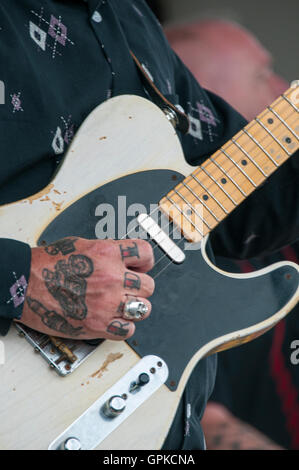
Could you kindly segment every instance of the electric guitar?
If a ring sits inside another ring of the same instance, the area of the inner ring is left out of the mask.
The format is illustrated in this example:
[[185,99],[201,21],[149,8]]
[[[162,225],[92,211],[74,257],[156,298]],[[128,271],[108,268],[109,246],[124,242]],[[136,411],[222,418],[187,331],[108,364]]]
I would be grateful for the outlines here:
[[49,244],[70,235],[88,238],[122,238],[143,236],[153,245],[156,263],[150,274],[155,278],[156,290],[151,299],[153,308],[149,318],[138,324],[134,336],[126,341],[75,341],[49,337],[17,324],[2,341],[6,359],[0,367],[0,449],[160,449],[169,430],[186,383],[195,365],[204,356],[250,341],[272,327],[294,307],[299,297],[299,266],[290,262],[281,262],[251,274],[236,274],[225,272],[213,264],[206,249],[209,233],[289,158],[299,149],[299,82],[294,82],[291,88],[199,167],[195,169],[186,163],[179,140],[168,116],[148,100],[133,96],[120,96],[107,101],[93,111],[79,129],[58,172],[48,186],[34,196],[0,207],[1,226],[0,236],[26,242],[33,246],[45,243]]

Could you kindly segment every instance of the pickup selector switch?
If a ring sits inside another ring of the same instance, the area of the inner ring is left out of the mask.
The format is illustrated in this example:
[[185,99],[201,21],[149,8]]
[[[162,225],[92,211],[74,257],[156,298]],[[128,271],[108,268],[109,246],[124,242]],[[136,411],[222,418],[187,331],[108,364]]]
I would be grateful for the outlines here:
[[118,416],[124,411],[126,406],[124,398],[120,396],[116,395],[111,397],[106,401],[101,410],[106,417],[110,418],[114,418]]

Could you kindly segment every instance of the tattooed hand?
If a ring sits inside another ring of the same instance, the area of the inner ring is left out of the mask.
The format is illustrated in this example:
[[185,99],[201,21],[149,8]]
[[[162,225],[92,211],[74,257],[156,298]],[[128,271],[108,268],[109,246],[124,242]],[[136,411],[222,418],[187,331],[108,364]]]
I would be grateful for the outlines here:
[[151,304],[147,298],[151,296],[154,290],[154,280],[145,273],[153,267],[153,254],[151,246],[143,240],[91,240],[69,237],[46,246],[32,249],[32,259],[30,276],[21,322],[29,327],[50,335],[82,339],[99,338],[122,340],[131,337],[135,330],[134,322],[123,318],[123,309],[127,301],[138,296],[138,300],[144,302],[149,309],[144,319],[150,314]]

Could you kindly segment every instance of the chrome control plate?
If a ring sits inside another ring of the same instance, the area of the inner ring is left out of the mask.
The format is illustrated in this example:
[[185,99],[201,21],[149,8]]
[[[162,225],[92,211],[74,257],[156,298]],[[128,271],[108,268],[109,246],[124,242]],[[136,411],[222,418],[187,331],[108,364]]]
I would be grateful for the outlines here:
[[[50,444],[48,450],[60,450],[65,448],[64,444],[71,439],[76,440],[82,450],[91,450],[95,448],[129,416],[166,382],[168,375],[168,368],[165,362],[159,356],[150,355],[144,357],[114,385],[108,390],[97,400],[75,421]],[[110,398],[115,396],[123,397],[125,404],[124,412],[113,418],[108,417],[102,412]],[[147,384],[131,391],[133,383],[137,381],[139,376],[144,373],[149,375],[150,379]]]

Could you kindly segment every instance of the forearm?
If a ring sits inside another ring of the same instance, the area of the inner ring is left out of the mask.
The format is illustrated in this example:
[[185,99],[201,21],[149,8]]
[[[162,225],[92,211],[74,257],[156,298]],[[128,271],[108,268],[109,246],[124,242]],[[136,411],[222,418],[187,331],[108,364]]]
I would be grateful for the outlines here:
[[256,429],[235,417],[225,408],[221,405],[216,403],[209,403],[202,420],[202,425],[208,450],[281,450],[282,448]]

